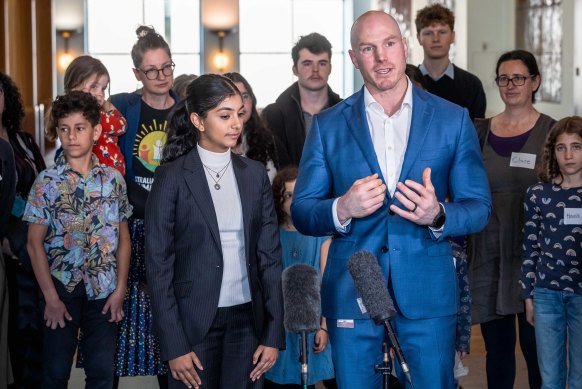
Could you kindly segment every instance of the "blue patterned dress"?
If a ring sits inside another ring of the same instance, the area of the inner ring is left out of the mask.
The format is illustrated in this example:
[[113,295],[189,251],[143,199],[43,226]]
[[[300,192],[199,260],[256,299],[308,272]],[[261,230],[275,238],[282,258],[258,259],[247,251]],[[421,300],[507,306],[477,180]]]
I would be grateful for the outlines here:
[[[155,169],[159,166],[162,149],[166,139],[167,115],[171,109],[161,110],[155,109],[144,103],[139,93],[112,95],[111,102],[128,121],[127,133],[119,138],[119,145],[124,155],[127,167],[126,174],[129,201],[134,207],[134,217],[128,221],[131,241],[131,257],[128,281],[128,289],[124,305],[125,316],[119,325],[115,365],[115,375],[120,376],[130,376],[163,375],[167,373],[167,365],[161,360],[158,340],[154,333],[154,325],[152,317],[151,306],[145,272],[145,241],[143,216],[150,187],[153,182]],[[178,102],[176,95],[171,96]]]
[[154,333],[154,328],[147,285],[145,281],[144,225],[143,219],[129,218],[129,227],[131,242],[131,259],[128,280],[128,288],[124,306],[125,318],[119,324],[117,347],[115,359],[115,375],[120,376],[133,376],[162,375],[167,372],[167,365],[160,359],[158,340]]

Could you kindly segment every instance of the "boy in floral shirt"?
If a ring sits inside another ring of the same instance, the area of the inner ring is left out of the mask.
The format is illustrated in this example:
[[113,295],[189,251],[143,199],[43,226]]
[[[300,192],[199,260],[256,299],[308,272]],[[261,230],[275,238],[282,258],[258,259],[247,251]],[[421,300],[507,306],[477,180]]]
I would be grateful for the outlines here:
[[30,193],[23,219],[30,223],[27,246],[35,274],[44,296],[44,318],[46,322],[43,350],[43,388],[66,388],[76,347],[79,328],[84,332],[83,342],[86,388],[110,388],[113,384],[113,365],[117,324],[123,317],[122,306],[126,290],[130,252],[130,242],[127,221],[132,212],[127,199],[125,182],[117,170],[100,164],[92,152],[93,144],[101,134],[99,103],[88,93],[77,91],[58,97],[52,105],[50,122],[58,124],[53,128],[47,128],[47,137],[59,138],[64,152],[57,158],[55,166],[40,173]]

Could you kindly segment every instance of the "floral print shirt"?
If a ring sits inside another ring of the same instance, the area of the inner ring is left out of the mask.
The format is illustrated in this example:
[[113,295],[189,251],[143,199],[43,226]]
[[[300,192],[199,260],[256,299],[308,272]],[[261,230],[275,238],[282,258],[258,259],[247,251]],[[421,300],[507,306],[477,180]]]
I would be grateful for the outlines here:
[[44,242],[44,247],[47,254],[51,275],[58,280],[71,292],[80,282],[84,282],[88,300],[104,299],[115,290],[117,285],[117,265],[115,256],[117,249],[120,223],[128,220],[131,215],[132,207],[128,202],[125,182],[118,170],[99,164],[97,157],[93,154],[93,167],[86,178],[72,169],[62,153],[57,159],[54,167],[45,170],[39,174],[30,192],[23,217],[24,221],[48,226],[48,230]]

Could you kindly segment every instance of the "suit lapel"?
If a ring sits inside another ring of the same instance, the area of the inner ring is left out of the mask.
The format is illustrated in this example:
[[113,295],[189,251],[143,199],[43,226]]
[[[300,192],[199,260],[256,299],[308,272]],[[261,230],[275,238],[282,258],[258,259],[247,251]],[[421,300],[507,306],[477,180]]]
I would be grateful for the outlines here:
[[245,253],[247,260],[250,258],[250,250],[250,227],[251,215],[253,211],[252,206],[253,203],[251,190],[252,186],[251,177],[248,176],[247,164],[241,157],[233,153],[232,154],[232,165],[239,192],[243,217],[243,224],[245,244]]
[[412,166],[419,156],[419,153],[425,141],[426,136],[429,130],[434,113],[434,109],[432,105],[428,104],[418,93],[416,88],[413,88],[413,104],[412,117],[408,141],[399,181],[402,182],[406,179]]
[[184,164],[184,178],[188,187],[189,188],[208,227],[215,242],[221,251],[221,243],[217,219],[214,206],[203,167],[198,153],[195,146],[189,153],[185,159]]
[[372,173],[377,172],[380,178],[384,181],[383,177],[372,141],[366,115],[364,103],[364,91],[363,88],[347,102],[351,106],[342,112],[344,116],[349,129],[352,135],[355,140],[372,172]]

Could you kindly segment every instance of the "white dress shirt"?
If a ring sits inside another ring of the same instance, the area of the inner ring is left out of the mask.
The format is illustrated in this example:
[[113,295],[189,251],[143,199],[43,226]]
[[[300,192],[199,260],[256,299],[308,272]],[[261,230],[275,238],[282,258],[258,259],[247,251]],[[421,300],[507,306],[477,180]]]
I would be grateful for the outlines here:
[[[388,116],[384,111],[382,107],[373,97],[366,87],[364,87],[364,99],[367,121],[376,156],[386,185],[391,196],[394,195],[400,174],[402,169],[403,161],[407,146],[412,116],[412,84],[407,77],[407,89],[401,106],[392,116]],[[341,224],[337,215],[337,203],[338,199],[335,199],[332,208],[335,227],[340,232],[345,232],[347,227],[352,219],[347,220],[344,224]]]

